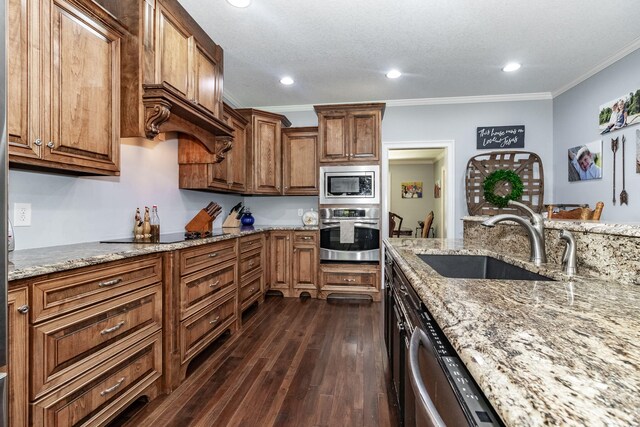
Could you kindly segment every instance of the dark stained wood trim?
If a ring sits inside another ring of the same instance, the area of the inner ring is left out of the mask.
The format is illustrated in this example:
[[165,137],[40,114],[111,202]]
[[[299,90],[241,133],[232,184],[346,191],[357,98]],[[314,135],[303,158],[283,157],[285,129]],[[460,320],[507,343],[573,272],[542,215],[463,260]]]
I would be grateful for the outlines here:
[[363,110],[380,109],[381,113],[381,120],[384,116],[385,109],[386,107],[386,103],[357,103],[355,104],[343,104],[321,105],[315,105],[314,110],[318,113],[325,113],[333,111],[338,111],[342,112],[346,111]]

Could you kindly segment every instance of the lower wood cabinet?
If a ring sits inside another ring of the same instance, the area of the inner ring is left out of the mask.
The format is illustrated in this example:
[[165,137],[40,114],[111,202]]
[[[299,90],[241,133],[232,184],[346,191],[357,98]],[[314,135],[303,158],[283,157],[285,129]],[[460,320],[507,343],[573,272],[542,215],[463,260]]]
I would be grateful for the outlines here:
[[29,398],[28,394],[29,384],[29,362],[30,358],[29,347],[28,288],[24,287],[20,289],[12,289],[8,291],[7,323],[8,337],[7,349],[8,395],[7,403],[8,413],[8,425],[18,427],[27,426],[29,417]]
[[374,301],[380,301],[381,297],[380,292],[380,265],[356,264],[320,264],[320,286],[318,298],[326,299],[330,294],[367,295],[371,296]]
[[317,281],[318,257],[318,233],[314,231],[274,231],[270,233],[271,242],[270,261],[270,290],[280,291],[285,297],[298,297],[304,293],[316,298],[318,286]]

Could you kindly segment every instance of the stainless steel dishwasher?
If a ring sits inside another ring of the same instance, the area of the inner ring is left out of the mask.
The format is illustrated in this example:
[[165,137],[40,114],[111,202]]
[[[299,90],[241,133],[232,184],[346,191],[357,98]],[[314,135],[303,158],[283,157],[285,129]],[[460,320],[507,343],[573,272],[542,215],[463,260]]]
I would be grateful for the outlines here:
[[503,424],[477,386],[443,333],[428,312],[425,306],[398,268],[394,265],[393,284],[394,305],[393,315],[397,323],[398,337],[402,342],[402,346],[393,341],[391,364],[394,382],[405,427],[484,426],[502,426]]

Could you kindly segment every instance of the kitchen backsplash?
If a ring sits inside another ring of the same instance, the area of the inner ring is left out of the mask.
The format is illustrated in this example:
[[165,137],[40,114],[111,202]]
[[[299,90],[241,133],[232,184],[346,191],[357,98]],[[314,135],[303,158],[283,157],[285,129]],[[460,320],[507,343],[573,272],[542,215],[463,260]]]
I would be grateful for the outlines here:
[[255,225],[297,225],[302,224],[302,217],[297,215],[299,209],[306,211],[312,208],[317,211],[318,205],[318,197],[312,196],[260,197],[251,196],[243,198],[245,206],[249,207],[255,219]]

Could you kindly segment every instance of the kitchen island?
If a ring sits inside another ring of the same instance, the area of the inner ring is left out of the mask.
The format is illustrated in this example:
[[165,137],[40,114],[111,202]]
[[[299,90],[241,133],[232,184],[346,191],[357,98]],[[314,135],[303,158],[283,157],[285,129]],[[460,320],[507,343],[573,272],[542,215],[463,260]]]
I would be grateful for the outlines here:
[[[609,280],[577,277],[571,280],[563,274],[557,264],[547,264],[537,267],[527,261],[498,253],[460,240],[420,239],[386,239],[384,245],[415,290],[505,424],[511,426],[566,425],[637,425],[640,415],[640,324],[640,289],[632,285],[625,285]],[[529,281],[443,278],[419,258],[417,254],[443,254],[488,255],[552,278],[558,281]]]

